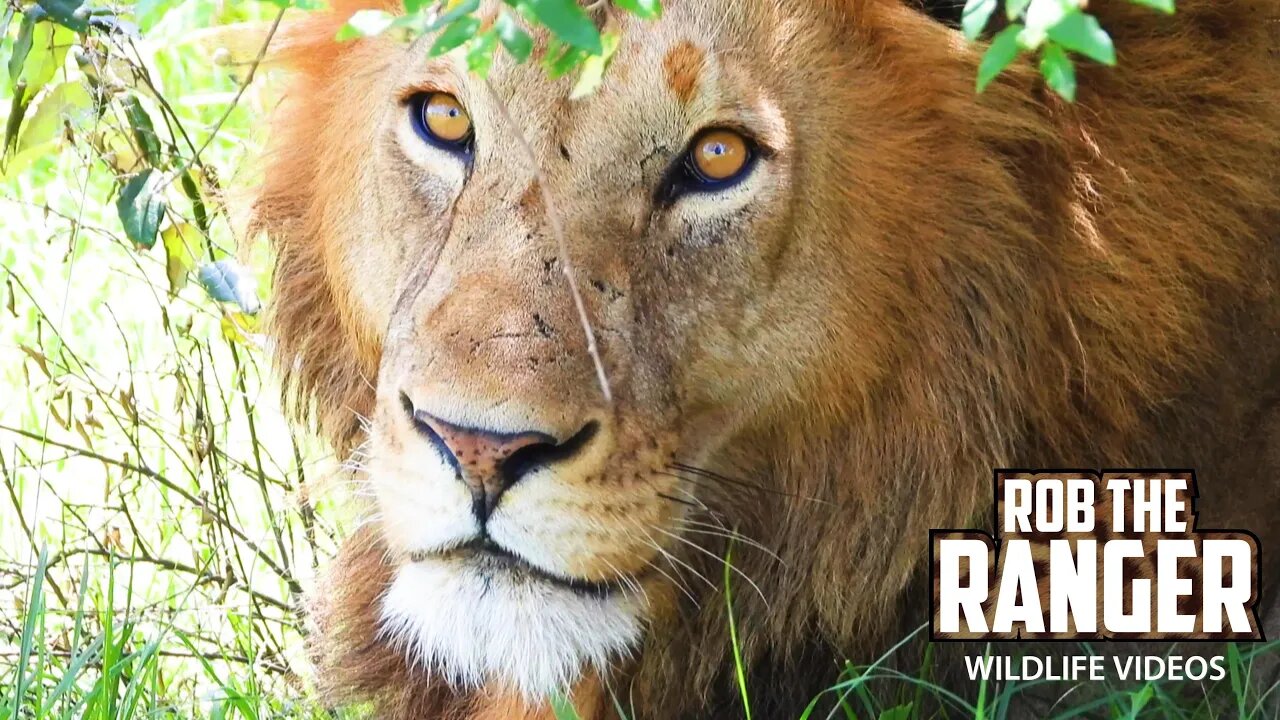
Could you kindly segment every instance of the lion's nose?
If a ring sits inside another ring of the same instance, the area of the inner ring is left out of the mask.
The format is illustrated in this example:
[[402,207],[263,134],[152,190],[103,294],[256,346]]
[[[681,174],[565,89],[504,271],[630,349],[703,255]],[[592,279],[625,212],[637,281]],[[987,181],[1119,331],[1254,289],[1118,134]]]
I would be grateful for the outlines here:
[[430,439],[451,464],[460,480],[470,488],[473,500],[473,510],[481,524],[487,520],[504,492],[536,469],[574,457],[596,434],[598,423],[589,422],[571,437],[562,442],[547,433],[534,430],[510,433],[459,425],[442,419],[414,406],[407,395],[401,395],[402,403],[418,431]]

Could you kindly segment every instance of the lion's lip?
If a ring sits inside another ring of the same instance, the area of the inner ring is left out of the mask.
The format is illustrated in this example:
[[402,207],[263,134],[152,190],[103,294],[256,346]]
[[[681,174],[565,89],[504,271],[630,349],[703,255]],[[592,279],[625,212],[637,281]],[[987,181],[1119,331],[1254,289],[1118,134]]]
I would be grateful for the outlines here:
[[537,579],[571,591],[577,594],[600,598],[606,598],[625,589],[622,580],[594,581],[565,576],[545,570],[529,562],[517,553],[502,546],[487,537],[479,537],[447,551],[435,552],[415,552],[410,554],[410,561],[421,562],[442,558],[457,558],[480,564],[487,569],[500,570],[526,574]]

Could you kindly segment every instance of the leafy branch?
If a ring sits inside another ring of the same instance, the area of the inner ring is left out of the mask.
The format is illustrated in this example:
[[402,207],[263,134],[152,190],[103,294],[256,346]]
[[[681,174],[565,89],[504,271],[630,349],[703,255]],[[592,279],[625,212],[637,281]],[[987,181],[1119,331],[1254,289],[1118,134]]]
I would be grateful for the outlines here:
[[458,49],[463,50],[469,70],[482,77],[486,76],[500,47],[519,65],[534,57],[535,43],[527,28],[541,26],[549,32],[549,39],[538,60],[551,78],[558,78],[579,70],[579,78],[572,94],[575,98],[590,94],[600,83],[603,73],[619,44],[619,34],[607,25],[602,32],[591,14],[614,6],[644,19],[657,19],[662,13],[660,0],[597,0],[584,8],[577,0],[507,0],[490,22],[479,16],[480,0],[405,0],[405,14],[396,15],[380,10],[357,11],[338,32],[338,40],[387,34],[410,40],[427,35],[435,35],[427,53],[433,58]]
[[[980,63],[976,82],[977,90],[981,92],[1023,53],[1039,56],[1039,70],[1048,87],[1064,99],[1074,101],[1077,90],[1076,70],[1071,52],[1107,66],[1116,65],[1116,52],[1113,41],[1094,16],[1086,11],[1086,0],[1004,0],[1004,11],[1008,24],[994,36]],[[1000,0],[967,0],[962,15],[962,30],[969,41],[976,41],[984,34],[1001,4]],[[1175,11],[1174,0],[1129,0],[1134,3],[1169,14]]]

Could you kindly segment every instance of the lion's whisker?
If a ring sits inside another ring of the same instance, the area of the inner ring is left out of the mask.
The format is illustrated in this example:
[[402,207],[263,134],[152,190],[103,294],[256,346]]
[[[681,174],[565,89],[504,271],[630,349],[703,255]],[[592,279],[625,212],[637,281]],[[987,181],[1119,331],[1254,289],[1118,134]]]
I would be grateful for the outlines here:
[[[693,527],[689,527],[689,523],[694,521],[677,522],[683,531],[692,533],[709,535],[733,541],[741,542],[745,545],[762,551],[780,563],[786,566],[786,563],[777,553],[760,543],[736,531],[727,531],[727,529],[700,529]],[[706,523],[697,523],[705,527]]]
[[696,509],[705,509],[705,507],[700,507],[699,505],[689,501],[678,498],[660,492],[656,495],[663,499]]
[[670,469],[686,472],[701,478],[735,486],[758,492],[783,496],[828,505],[835,505],[829,501],[815,497],[792,493],[751,483],[741,479],[729,477],[717,472],[682,463],[676,462],[669,465]]
[[[668,580],[687,597],[694,606],[701,609],[700,603],[685,583],[664,570],[661,565],[651,562],[649,566]],[[671,563],[671,559],[669,553],[650,540],[646,542],[659,553],[659,556]],[[677,570],[673,564],[673,570]]]
[[672,562],[678,564],[687,570],[713,590],[717,589],[716,585],[702,573],[664,548],[642,527],[640,529],[649,540],[651,545]]
[[718,556],[697,543],[679,535],[654,526],[650,526],[655,530],[691,547],[715,560],[728,566],[731,571],[736,573],[752,586],[765,604],[767,610],[770,609],[770,604],[763,592],[752,578],[726,558]]
[[634,576],[629,573],[623,573],[619,569],[606,559],[601,558],[602,562],[606,565],[619,581],[629,590],[642,597],[648,603],[648,596]]

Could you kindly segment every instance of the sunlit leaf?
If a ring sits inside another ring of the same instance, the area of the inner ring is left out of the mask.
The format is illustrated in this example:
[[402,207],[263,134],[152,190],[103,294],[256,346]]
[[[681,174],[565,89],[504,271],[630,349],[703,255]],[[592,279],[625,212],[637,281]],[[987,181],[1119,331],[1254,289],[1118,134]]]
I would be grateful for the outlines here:
[[205,245],[204,236],[198,227],[189,223],[181,223],[170,226],[161,233],[161,239],[166,255],[166,271],[170,294],[175,295],[186,285],[189,274],[197,265],[204,252]]
[[466,55],[467,66],[470,71],[482,77],[486,77],[492,64],[498,41],[496,29],[491,29],[476,37],[469,45]]
[[569,45],[556,38],[552,38],[542,59],[541,65],[552,79],[558,79],[583,63],[589,55],[586,51]]
[[1046,41],[1049,28],[1061,21],[1068,13],[1079,12],[1079,7],[1075,0],[1030,0],[1023,20],[1024,28],[1019,37],[1020,46],[1028,50],[1036,50]]
[[17,76],[17,83],[25,83],[25,100],[29,101],[52,80],[59,69],[63,66],[68,50],[75,41],[75,34],[66,28],[49,22],[41,22],[35,24],[31,32],[31,46],[22,63]]
[[1066,15],[1057,23],[1048,29],[1048,37],[1068,50],[1080,53],[1100,63],[1113,66],[1116,61],[1115,47],[1109,35],[1100,25],[1096,18],[1083,12],[1074,12]]
[[428,53],[433,56],[439,56],[464,44],[475,36],[481,24],[478,18],[470,15],[466,15],[457,19],[449,25],[437,36]]
[[519,63],[526,62],[532,52],[533,44],[531,37],[519,24],[512,14],[504,10],[499,14],[494,25],[499,39],[507,51]]
[[962,11],[961,26],[965,37],[972,41],[981,36],[991,17],[998,5],[998,0],[967,0]]
[[244,345],[254,345],[252,336],[260,332],[261,321],[257,315],[251,315],[241,312],[229,312],[224,315],[221,321],[222,336],[229,342]]
[[576,0],[525,0],[525,3],[534,16],[557,37],[569,44],[590,54],[600,55],[603,51],[600,34],[594,23],[581,7]]
[[1077,87],[1076,75],[1073,63],[1065,51],[1058,44],[1050,43],[1044,47],[1040,65],[1041,73],[1049,87],[1060,96],[1069,101],[1074,101]]
[[996,35],[980,62],[977,78],[977,91],[981,92],[1006,68],[1016,59],[1019,52],[1018,36],[1024,27],[1019,24],[1012,24]]
[[129,175],[137,170],[141,159],[126,135],[122,130],[112,127],[107,127],[90,135],[89,139],[90,143],[99,154],[101,159],[119,175]]
[[571,93],[570,98],[576,100],[594,93],[603,81],[604,72],[608,67],[620,44],[620,34],[616,32],[607,32],[601,38],[605,50],[602,54],[589,57],[585,62],[580,76]]
[[82,120],[92,112],[93,100],[84,84],[78,81],[62,83],[48,90],[38,101],[33,112],[26,123],[16,147],[17,151],[21,152],[60,140],[63,136],[62,130],[64,122]]
[[337,40],[344,41],[364,37],[372,37],[380,35],[393,25],[395,18],[387,11],[370,9],[356,11],[339,30],[336,36]]

